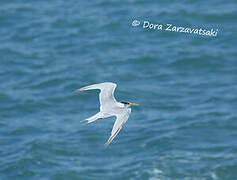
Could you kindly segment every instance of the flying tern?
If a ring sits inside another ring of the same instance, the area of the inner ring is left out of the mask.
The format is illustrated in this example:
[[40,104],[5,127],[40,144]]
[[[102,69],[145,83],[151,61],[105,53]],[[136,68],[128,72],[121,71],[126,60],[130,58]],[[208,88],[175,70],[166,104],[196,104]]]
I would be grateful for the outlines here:
[[109,145],[119,132],[128,119],[131,112],[131,110],[130,106],[138,106],[138,104],[127,102],[117,102],[114,96],[114,91],[117,85],[115,83],[109,82],[105,82],[103,83],[95,84],[80,88],[80,89],[76,90],[76,92],[81,92],[86,90],[90,90],[99,89],[100,91],[99,97],[100,103],[100,111],[96,114],[93,116],[86,119],[84,120],[90,123],[102,118],[108,118],[106,117],[116,116],[116,120],[113,126],[112,130],[111,135],[108,140],[105,144],[107,146]]

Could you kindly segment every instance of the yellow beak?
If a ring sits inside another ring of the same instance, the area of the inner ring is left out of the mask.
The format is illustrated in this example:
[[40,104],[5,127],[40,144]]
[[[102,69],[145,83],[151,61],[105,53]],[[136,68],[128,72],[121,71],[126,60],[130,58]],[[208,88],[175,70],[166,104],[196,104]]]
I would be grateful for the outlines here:
[[131,103],[130,102],[130,106],[139,106],[139,104]]

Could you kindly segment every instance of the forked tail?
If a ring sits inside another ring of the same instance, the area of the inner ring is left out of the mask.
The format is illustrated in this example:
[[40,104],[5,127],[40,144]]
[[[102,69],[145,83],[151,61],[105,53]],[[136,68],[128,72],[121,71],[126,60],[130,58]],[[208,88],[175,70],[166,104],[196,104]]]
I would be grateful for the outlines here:
[[93,122],[101,118],[102,118],[100,112],[96,114],[95,115],[90,117],[86,119],[81,121],[81,122],[86,121],[89,123]]

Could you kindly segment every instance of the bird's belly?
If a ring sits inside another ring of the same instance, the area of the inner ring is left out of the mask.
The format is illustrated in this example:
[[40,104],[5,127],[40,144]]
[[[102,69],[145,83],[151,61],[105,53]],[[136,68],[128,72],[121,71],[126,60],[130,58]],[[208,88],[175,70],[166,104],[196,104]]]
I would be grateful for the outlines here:
[[100,110],[103,114],[105,114],[109,116],[109,115],[112,116],[118,113],[118,108],[113,107],[109,106],[111,107],[101,107]]

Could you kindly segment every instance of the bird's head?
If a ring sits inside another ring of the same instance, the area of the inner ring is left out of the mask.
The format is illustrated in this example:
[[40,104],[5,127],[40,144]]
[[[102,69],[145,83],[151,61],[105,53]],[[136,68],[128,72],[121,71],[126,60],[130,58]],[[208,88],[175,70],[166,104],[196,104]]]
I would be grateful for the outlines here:
[[124,104],[125,107],[134,106],[139,106],[139,104],[132,103],[128,102],[122,102],[120,103]]

